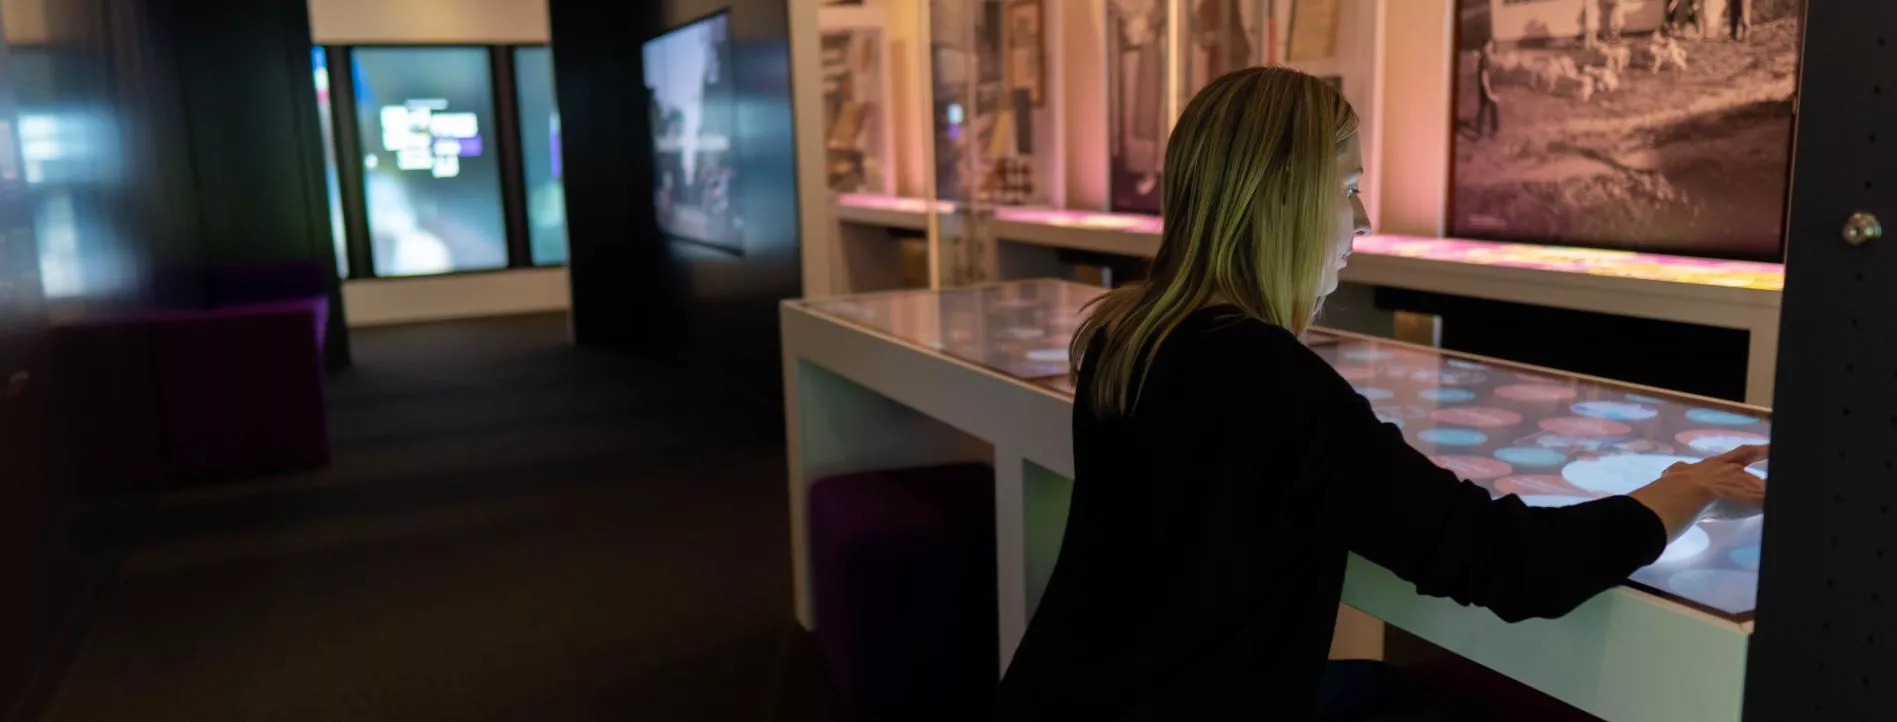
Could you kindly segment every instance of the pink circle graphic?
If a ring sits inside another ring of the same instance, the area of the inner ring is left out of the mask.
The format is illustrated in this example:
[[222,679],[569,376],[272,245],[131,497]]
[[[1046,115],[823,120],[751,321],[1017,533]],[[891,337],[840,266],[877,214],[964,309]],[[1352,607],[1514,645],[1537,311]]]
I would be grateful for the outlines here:
[[1521,496],[1543,495],[1548,496],[1591,496],[1592,494],[1567,483],[1562,477],[1551,475],[1515,475],[1498,479],[1494,483],[1495,491],[1504,494],[1515,494]]
[[1430,415],[1436,420],[1443,423],[1481,428],[1496,428],[1510,426],[1521,423],[1523,418],[1520,414],[1509,410],[1487,407],[1453,407],[1435,411]]
[[1487,457],[1449,455],[1429,457],[1431,461],[1440,467],[1450,471],[1463,478],[1476,481],[1493,479],[1510,474],[1514,469],[1507,463]]
[[1542,420],[1539,424],[1540,428],[1553,433],[1579,437],[1599,437],[1620,436],[1630,434],[1632,430],[1627,424],[1609,420],[1589,417],[1555,417]]
[[1531,402],[1549,402],[1564,401],[1576,398],[1577,392],[1573,388],[1543,384],[1517,384],[1495,388],[1496,395],[1513,400]]

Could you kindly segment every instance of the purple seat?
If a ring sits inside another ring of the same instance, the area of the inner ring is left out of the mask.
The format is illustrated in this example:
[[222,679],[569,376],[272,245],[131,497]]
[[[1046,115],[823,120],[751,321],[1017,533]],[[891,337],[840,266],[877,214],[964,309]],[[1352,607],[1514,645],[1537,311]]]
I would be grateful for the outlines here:
[[322,364],[312,331],[313,311],[304,303],[281,304],[202,311],[161,313],[152,316],[152,361],[158,386],[160,427],[167,479],[176,481],[213,479],[319,466],[329,461],[329,447],[322,384]]
[[994,547],[993,470],[986,465],[966,464],[857,474],[823,479],[812,487],[809,501],[818,644],[828,659],[846,704],[858,720],[915,722],[980,720],[991,717],[998,667]]

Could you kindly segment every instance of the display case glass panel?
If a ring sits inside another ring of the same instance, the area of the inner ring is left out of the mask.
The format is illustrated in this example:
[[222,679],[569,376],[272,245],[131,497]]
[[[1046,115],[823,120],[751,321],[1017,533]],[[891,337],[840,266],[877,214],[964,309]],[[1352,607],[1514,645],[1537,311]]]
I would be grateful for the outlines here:
[[[1694,461],[1744,445],[1768,443],[1771,433],[1769,411],[1335,332],[1312,331],[1305,341],[1366,399],[1380,419],[1399,428],[1409,443],[1439,465],[1499,496],[1514,494],[1531,506],[1557,507],[1630,492],[1652,481],[1675,462]],[[1087,304],[1103,289],[1055,281],[1027,281],[940,292],[917,291],[809,302],[810,309],[1063,393],[1075,392],[1067,380],[1067,347]],[[1715,505],[1651,564],[1631,575],[1632,585],[1732,620],[1748,620],[1755,610],[1763,517],[1757,510]],[[1762,462],[1748,469],[1763,479],[1769,464]]]
[[821,39],[827,177],[830,190],[840,194],[894,194],[891,141],[888,65],[888,45],[883,27],[831,20],[837,15],[826,15]]
[[525,190],[531,261],[535,265],[560,265],[568,260],[568,242],[564,198],[560,112],[556,98],[552,52],[546,47],[523,47],[514,49],[514,73]]
[[937,196],[948,201],[974,200],[990,205],[1042,205],[1048,203],[1059,152],[1048,93],[1046,10],[1041,0],[933,0],[930,5]]
[[1160,212],[1161,182],[1166,140],[1173,119],[1167,102],[1170,23],[1167,0],[1107,0],[1107,52],[1110,210],[1117,212],[1156,213]]
[[508,264],[502,206],[499,163],[493,147],[494,101],[488,50],[480,48],[407,47],[403,48],[355,48],[352,52],[364,188],[374,270],[378,276],[408,276],[502,268]]
[[1179,107],[1183,108],[1196,93],[1215,78],[1240,69],[1271,64],[1273,56],[1273,0],[1183,0],[1186,9],[1184,41],[1180,58]]
[[312,65],[320,132],[322,137],[327,198],[329,207],[329,220],[337,272],[340,277],[348,277],[350,272],[341,192],[340,188],[330,91],[330,79],[327,50],[316,46],[312,51]]

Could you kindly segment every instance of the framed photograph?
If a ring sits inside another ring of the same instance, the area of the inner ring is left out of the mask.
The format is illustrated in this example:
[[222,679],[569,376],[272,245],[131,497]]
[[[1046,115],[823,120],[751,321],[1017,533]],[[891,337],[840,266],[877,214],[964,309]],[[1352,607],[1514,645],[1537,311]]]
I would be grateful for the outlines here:
[[1621,249],[1681,255],[1782,262],[1804,0],[1458,0],[1448,232],[1458,237]]
[[1342,0],[1291,0],[1291,17],[1288,29],[1287,62],[1296,63],[1326,60],[1336,56],[1342,11]]
[[1006,7],[1005,15],[1010,83],[1010,90],[1026,90],[1034,107],[1042,107],[1045,103],[1045,90],[1044,9],[1041,0],[1010,0]]

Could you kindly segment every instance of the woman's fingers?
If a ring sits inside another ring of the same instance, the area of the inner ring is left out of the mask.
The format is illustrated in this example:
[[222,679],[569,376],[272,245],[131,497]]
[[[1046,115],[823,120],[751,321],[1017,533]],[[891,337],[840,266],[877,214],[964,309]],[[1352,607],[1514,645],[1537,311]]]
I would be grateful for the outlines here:
[[1769,455],[1769,445],[1752,445],[1739,447],[1729,451],[1709,458],[1710,461],[1719,461],[1737,464],[1743,466],[1767,459]]

